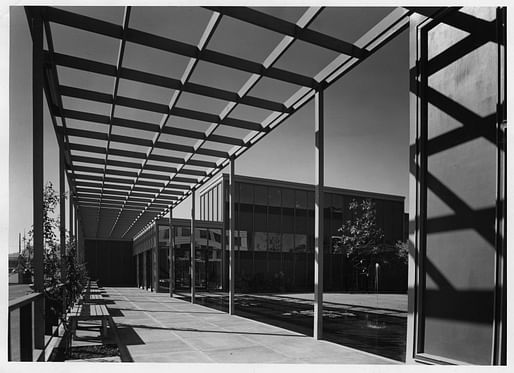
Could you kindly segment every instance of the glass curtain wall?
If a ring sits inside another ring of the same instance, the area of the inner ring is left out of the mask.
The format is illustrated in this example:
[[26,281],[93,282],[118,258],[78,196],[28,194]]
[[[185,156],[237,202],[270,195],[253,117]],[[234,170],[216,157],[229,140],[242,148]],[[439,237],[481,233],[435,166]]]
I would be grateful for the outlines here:
[[[226,306],[226,300],[222,299],[223,285],[223,274],[224,266],[222,252],[222,232],[221,228],[197,227],[195,230],[195,286],[197,303],[202,303],[206,305],[212,305],[218,308]],[[180,225],[174,225],[175,243],[174,251],[175,273],[175,288],[177,293],[189,299],[191,287],[190,268],[190,260],[191,248],[190,243],[191,231],[190,226]],[[170,233],[167,226],[159,227],[163,232],[163,237]],[[167,246],[160,249],[168,258]],[[165,276],[168,277],[169,262],[167,259]],[[167,245],[167,239],[161,241],[162,246]]]
[[138,253],[139,263],[139,283],[141,287],[152,288],[152,278],[151,255],[151,251],[154,246],[155,248],[155,228],[152,227],[145,232],[134,241],[134,250]]
[[[283,186],[237,182],[235,198],[235,234],[236,266],[235,270],[236,310],[238,314],[308,334],[312,334],[313,313],[314,253],[314,191]],[[340,295],[352,293],[367,299],[374,296],[375,292],[406,292],[406,267],[395,261],[394,255],[385,254],[380,266],[380,282],[370,266],[376,263],[369,263],[355,266],[338,244],[341,226],[350,218],[349,204],[353,201],[361,204],[365,197],[329,191],[325,193],[324,222],[325,226],[324,249],[324,290],[326,297],[324,317],[326,337],[340,344],[342,335],[352,335],[342,342],[358,348],[371,348],[367,342],[360,343],[369,336],[368,318],[376,313],[360,312],[346,312]],[[395,243],[403,238],[403,201],[374,198],[376,222],[384,234],[383,242],[393,247]],[[403,332],[404,318],[392,318],[387,320],[388,330],[379,336],[383,340],[388,337],[395,343],[399,340],[398,336]],[[367,331],[365,336],[354,328]],[[372,307],[383,307],[375,302]]]

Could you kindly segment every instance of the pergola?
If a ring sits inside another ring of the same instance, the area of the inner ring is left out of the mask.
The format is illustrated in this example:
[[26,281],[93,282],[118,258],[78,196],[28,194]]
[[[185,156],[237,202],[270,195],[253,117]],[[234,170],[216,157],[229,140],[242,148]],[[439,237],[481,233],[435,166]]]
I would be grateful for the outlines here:
[[[194,196],[197,189],[226,167],[230,168],[229,309],[233,313],[234,277],[234,227],[233,178],[235,160],[313,98],[315,102],[315,141],[316,169],[314,338],[320,338],[322,333],[323,253],[323,153],[323,91],[407,28],[411,11],[397,7],[355,41],[347,42],[336,32],[322,32],[313,27],[317,19],[333,12],[337,8],[295,8],[293,17],[278,17],[269,10],[237,7],[216,7],[194,8],[197,19],[191,18],[189,23],[199,37],[169,37],[143,29],[133,19],[134,8],[126,7],[120,24],[52,7],[25,7],[33,43],[33,106],[35,291],[43,291],[43,234],[42,230],[43,152],[43,101],[45,96],[60,150],[60,190],[64,191],[66,177],[70,188],[70,225],[77,235],[80,226],[83,237],[120,239],[136,237],[157,219],[169,213],[187,197],[192,196],[192,224],[194,224]],[[258,32],[271,35],[277,42],[266,57],[259,60],[244,58],[236,52],[222,52],[209,46],[220,32],[223,38],[228,23],[236,23],[242,35]],[[58,44],[59,34],[77,32],[91,45],[105,42],[118,44],[115,64],[64,51]],[[157,53],[176,62],[170,65],[170,73],[157,72],[158,68],[145,70],[126,62],[128,48],[135,48],[141,56],[147,53],[150,59]],[[302,54],[324,66],[314,73],[299,72],[283,67],[283,58],[293,58]],[[74,76],[101,81],[109,90],[83,88]],[[275,84],[277,97],[264,97],[258,94],[260,84]],[[194,74],[208,65],[211,78],[199,83]],[[156,89],[169,92],[167,101],[153,99]],[[61,238],[64,243],[64,219],[61,219]],[[61,216],[64,216],[64,199],[61,199]],[[215,112],[213,101],[221,109]],[[43,342],[36,337],[36,346]],[[310,47],[320,52],[313,54]],[[96,107],[101,110],[84,110]]]

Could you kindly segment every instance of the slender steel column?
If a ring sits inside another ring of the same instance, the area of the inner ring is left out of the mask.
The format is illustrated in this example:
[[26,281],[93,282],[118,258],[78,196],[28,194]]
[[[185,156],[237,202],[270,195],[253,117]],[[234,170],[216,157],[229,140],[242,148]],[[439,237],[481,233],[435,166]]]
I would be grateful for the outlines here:
[[69,224],[68,231],[69,229],[69,234],[70,244],[74,233],[73,227],[74,225],[74,213],[73,200],[71,188],[70,187],[69,196]]
[[195,191],[193,188],[191,195],[191,237],[191,242],[190,263],[191,285],[191,303],[195,303],[195,279],[196,275],[195,266],[195,212]]
[[173,297],[173,293],[175,289],[175,276],[174,245],[174,230],[172,222],[173,211],[171,205],[169,207],[169,291],[170,297]]
[[140,285],[140,261],[139,254],[137,254],[136,257],[136,285],[139,289]]
[[146,290],[148,288],[147,279],[147,252],[145,251],[142,252],[143,264],[143,288]]
[[315,139],[316,143],[315,152],[315,252],[314,275],[314,325],[313,334],[314,338],[318,340],[322,338],[323,332],[323,251],[324,223],[323,219],[324,201],[324,118],[323,113],[324,109],[323,98],[323,92],[322,90],[315,93]]
[[[33,46],[32,55],[32,65],[33,125],[32,129],[33,143],[33,244],[34,292],[44,292],[44,264],[43,205],[43,191],[44,187],[43,180],[44,160],[43,141],[44,136],[43,105],[43,27],[42,19],[39,8],[34,8],[31,12]],[[40,297],[41,301],[36,301],[34,307],[34,347],[38,349],[44,349],[45,317],[44,297]]]
[[234,173],[235,175],[235,159],[231,158],[230,163],[229,186],[229,257],[229,314],[235,314],[234,300],[235,302],[235,250],[234,246],[235,212],[234,208],[235,186]]
[[74,212],[74,233],[75,233],[74,237],[75,243],[76,257],[78,258],[79,253],[78,242],[78,208],[76,204],[74,204],[75,209]]
[[222,190],[222,196],[221,200],[222,206],[222,216],[221,220],[223,223],[222,227],[221,244],[221,259],[222,287],[223,291],[228,291],[228,284],[227,282],[228,276],[226,276],[227,272],[226,271],[228,267],[227,264],[227,240],[226,233],[227,235],[228,212],[226,208],[228,200],[227,198],[228,194],[228,183],[226,183],[225,177],[222,177],[222,184],[221,182]]
[[60,213],[59,221],[60,225],[60,245],[61,267],[61,277],[64,278],[65,274],[65,270],[64,257],[66,253],[66,231],[65,222],[66,218],[65,207],[65,181],[64,158],[64,151],[60,148],[59,155],[59,189],[60,197],[59,201]]
[[159,227],[156,219],[155,226],[155,244],[152,250],[152,264],[153,272],[152,270],[153,276],[153,287],[155,292],[158,293],[159,291]]

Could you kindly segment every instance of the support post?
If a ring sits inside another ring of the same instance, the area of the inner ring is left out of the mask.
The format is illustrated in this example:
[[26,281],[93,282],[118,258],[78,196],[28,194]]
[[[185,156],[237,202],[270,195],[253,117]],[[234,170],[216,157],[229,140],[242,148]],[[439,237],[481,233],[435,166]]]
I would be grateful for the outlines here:
[[[77,230],[76,238],[77,258],[77,259],[79,263],[83,263],[82,250],[82,244],[81,240],[83,232],[82,226],[82,222],[79,221],[78,215],[77,213],[76,224],[76,232]],[[78,209],[77,207],[77,211],[78,213]]]
[[195,211],[195,191],[193,188],[191,195],[191,233],[190,240],[191,244],[190,257],[190,269],[191,281],[190,279],[191,287],[191,303],[195,303],[195,279],[196,275],[195,266]]
[[147,252],[145,251],[142,252],[143,262],[143,287],[146,291],[147,287]]
[[314,276],[314,324],[313,335],[316,340],[321,340],[323,332],[323,250],[324,224],[323,220],[324,202],[324,140],[323,91],[321,90],[316,92],[315,97],[315,139],[316,143],[315,150],[315,233]]
[[173,211],[171,205],[169,207],[169,291],[170,297],[173,297],[173,293],[175,289],[175,271],[174,250],[174,230],[172,222],[173,215]]
[[70,187],[69,198],[69,233],[70,243],[73,238],[74,234],[74,210],[72,192]]
[[78,237],[79,232],[78,231],[78,208],[75,203],[74,205],[75,209],[74,214],[74,230],[75,236],[74,234],[75,246],[77,260],[79,258]]
[[[44,256],[43,215],[43,171],[44,167],[43,136],[43,62],[43,23],[39,8],[35,8],[31,11],[32,35],[33,39],[32,62],[32,76],[33,134],[33,243],[34,254],[33,258],[34,278],[34,292],[44,292],[44,265],[43,260]],[[34,347],[37,349],[44,349],[45,317],[44,297],[40,297],[34,304]]]
[[136,254],[136,285],[138,289],[140,286],[140,259],[139,254]]
[[229,186],[229,255],[229,314],[235,314],[235,305],[234,307],[235,299],[235,249],[234,245],[235,213],[234,207],[235,187],[235,182],[234,178],[235,170],[235,159],[231,157],[230,163]]
[[19,309],[19,331],[20,353],[20,361],[26,361],[33,362],[32,334],[32,306],[30,303],[23,306]]
[[159,227],[156,219],[155,224],[155,238],[154,242],[155,242],[154,246],[152,249],[152,263],[153,283],[153,289],[157,294],[159,291]]
[[65,266],[64,257],[66,253],[66,233],[65,222],[66,218],[65,207],[65,180],[64,157],[64,151],[60,148],[59,155],[59,189],[60,197],[59,201],[60,213],[59,221],[60,227],[60,246],[61,268],[61,278],[64,279],[65,275]]
[[228,291],[227,260],[227,242],[228,214],[228,209],[226,208],[228,205],[228,184],[226,178],[222,176],[222,197],[221,201],[222,205],[222,217],[221,221],[223,222],[222,228],[221,243],[221,259],[222,287],[223,291]]

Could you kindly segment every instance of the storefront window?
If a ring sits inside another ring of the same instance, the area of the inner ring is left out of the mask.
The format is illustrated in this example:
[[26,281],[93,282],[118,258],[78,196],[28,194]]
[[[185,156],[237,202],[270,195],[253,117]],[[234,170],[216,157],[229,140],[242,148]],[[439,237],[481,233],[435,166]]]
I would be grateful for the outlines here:
[[295,193],[295,207],[298,209],[306,209],[307,207],[307,193],[306,191],[296,190]]
[[265,232],[255,232],[254,237],[254,250],[257,251],[266,251],[267,249],[267,233]]
[[282,236],[282,251],[285,252],[292,252],[294,249],[294,235],[290,233],[284,233]]
[[159,245],[167,245],[169,241],[169,226],[159,225],[158,232],[159,230]]
[[294,247],[295,252],[306,252],[307,250],[307,235],[303,234],[295,234],[295,242],[294,240],[295,249]]
[[240,183],[239,186],[240,191],[239,202],[242,203],[253,204],[254,199],[253,198],[253,186],[252,184]]
[[268,251],[279,252],[281,251],[281,235],[282,234],[278,233],[269,232],[268,235]]
[[273,206],[280,207],[281,205],[281,189],[276,187],[269,187],[268,190],[268,198],[269,206]]

